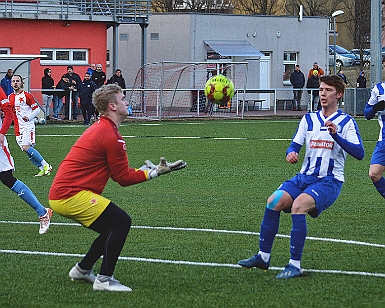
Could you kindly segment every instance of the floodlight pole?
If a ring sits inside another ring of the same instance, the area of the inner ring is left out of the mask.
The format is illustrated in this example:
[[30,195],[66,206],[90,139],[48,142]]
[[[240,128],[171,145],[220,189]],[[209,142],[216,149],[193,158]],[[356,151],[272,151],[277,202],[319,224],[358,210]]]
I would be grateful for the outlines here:
[[336,69],[336,17],[345,13],[341,10],[337,10],[339,11],[335,11],[332,15],[333,21],[333,25],[334,43],[334,48],[333,52],[334,54],[333,56],[334,74],[337,74]]

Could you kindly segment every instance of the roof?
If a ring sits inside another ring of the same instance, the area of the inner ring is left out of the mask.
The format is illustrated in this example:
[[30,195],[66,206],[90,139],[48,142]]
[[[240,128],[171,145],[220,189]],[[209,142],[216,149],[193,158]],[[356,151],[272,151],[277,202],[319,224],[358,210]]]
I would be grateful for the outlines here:
[[236,56],[253,57],[257,57],[259,58],[263,56],[263,54],[246,40],[209,40],[204,42],[208,48],[214,51],[222,56]]

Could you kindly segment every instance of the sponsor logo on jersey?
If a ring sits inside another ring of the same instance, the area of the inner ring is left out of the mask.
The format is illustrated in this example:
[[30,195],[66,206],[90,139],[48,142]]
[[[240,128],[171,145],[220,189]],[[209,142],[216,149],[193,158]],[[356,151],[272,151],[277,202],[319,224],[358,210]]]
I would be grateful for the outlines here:
[[333,141],[325,140],[311,140],[310,143],[310,148],[320,148],[324,149],[333,150],[334,146],[334,142]]

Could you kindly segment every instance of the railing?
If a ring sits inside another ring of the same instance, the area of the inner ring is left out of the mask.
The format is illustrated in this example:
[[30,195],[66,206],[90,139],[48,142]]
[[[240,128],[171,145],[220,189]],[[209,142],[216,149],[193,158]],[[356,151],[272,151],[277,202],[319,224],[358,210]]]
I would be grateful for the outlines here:
[[33,1],[29,0],[0,0],[0,11],[2,17],[13,18],[46,19],[83,20],[112,21],[120,23],[140,23],[147,22],[150,14],[151,0],[131,0],[127,1],[121,0],[42,0]]

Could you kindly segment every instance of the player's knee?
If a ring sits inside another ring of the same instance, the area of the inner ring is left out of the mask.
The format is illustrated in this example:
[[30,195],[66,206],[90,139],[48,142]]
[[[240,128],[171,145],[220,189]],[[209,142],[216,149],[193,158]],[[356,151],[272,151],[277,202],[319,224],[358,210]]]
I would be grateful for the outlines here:
[[269,209],[274,209],[282,198],[284,191],[280,190],[276,190],[268,199],[266,207]]
[[13,175],[12,170],[7,170],[9,171],[0,172],[0,180],[3,184],[11,189],[17,180]]
[[372,182],[375,183],[379,181],[381,179],[382,175],[381,173],[374,172],[370,170],[369,172],[369,176]]

